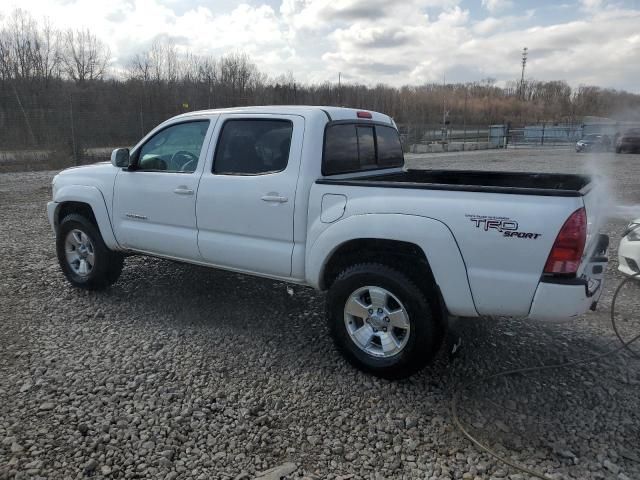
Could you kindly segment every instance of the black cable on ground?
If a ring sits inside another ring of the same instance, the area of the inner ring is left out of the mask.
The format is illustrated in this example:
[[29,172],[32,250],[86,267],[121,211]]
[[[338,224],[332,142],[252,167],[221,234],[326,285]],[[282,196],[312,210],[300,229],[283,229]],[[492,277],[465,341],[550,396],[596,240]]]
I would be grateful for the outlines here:
[[629,347],[629,342],[625,344],[625,342],[618,330],[617,325],[615,321],[615,304],[619,293],[624,285],[628,282],[637,278],[640,278],[640,272],[624,279],[615,290],[612,300],[611,311],[611,319],[612,327],[618,339],[622,345],[624,345],[627,350],[630,354],[636,358],[640,359],[640,355]]
[[549,476],[526,467],[510,460],[502,456],[481,442],[476,438],[465,428],[458,415],[458,401],[462,391],[477,384],[486,382],[499,377],[504,377],[519,374],[563,368],[573,367],[597,361],[609,356],[615,355],[623,350],[627,350],[635,356],[638,356],[629,346],[640,338],[640,333],[625,343],[618,331],[615,320],[615,305],[617,297],[622,288],[628,282],[640,277],[640,272],[634,275],[623,280],[615,291],[612,301],[610,314],[612,325],[617,337],[621,341],[621,346],[609,351],[580,360],[573,361],[556,364],[521,368],[509,370],[486,376],[460,385],[454,392],[451,404],[451,408],[453,420],[456,426],[464,436],[480,449],[503,463],[515,469],[532,476],[545,480],[553,480]]

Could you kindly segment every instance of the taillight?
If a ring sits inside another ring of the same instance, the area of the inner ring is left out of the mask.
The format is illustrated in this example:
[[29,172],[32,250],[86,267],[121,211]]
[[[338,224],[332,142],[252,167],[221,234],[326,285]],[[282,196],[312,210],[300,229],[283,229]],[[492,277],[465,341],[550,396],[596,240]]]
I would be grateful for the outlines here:
[[584,250],[586,241],[587,229],[587,217],[584,207],[574,211],[566,221],[558,234],[545,265],[544,274],[574,275],[577,273]]
[[366,111],[357,111],[357,117],[359,118],[372,119],[372,115],[370,112]]

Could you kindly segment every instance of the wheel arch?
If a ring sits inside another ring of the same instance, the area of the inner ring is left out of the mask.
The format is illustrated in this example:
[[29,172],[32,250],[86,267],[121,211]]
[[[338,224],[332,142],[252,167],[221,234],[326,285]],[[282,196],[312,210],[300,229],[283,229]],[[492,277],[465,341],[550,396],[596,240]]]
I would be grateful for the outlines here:
[[399,214],[369,214],[352,216],[333,224],[321,233],[307,252],[306,263],[306,279],[308,283],[322,290],[328,289],[340,270],[351,264],[373,261],[397,268],[408,274],[418,286],[425,287],[432,281],[441,297],[442,307],[452,314],[460,316],[478,316],[474,305],[465,265],[456,241],[448,227],[438,220],[419,216]]
[[55,204],[55,209],[53,213],[53,226],[55,231],[57,231],[59,224],[65,216],[71,213],[75,213],[83,215],[96,225],[106,245],[109,249],[116,250],[120,248],[114,234],[112,225],[105,200],[102,194],[96,187],[88,186],[68,186],[62,188],[57,192],[54,200]]
[[56,228],[60,225],[61,221],[68,215],[73,213],[82,215],[89,220],[95,225],[97,226],[97,221],[91,205],[85,202],[71,201],[71,200],[60,203],[56,211],[54,219]]

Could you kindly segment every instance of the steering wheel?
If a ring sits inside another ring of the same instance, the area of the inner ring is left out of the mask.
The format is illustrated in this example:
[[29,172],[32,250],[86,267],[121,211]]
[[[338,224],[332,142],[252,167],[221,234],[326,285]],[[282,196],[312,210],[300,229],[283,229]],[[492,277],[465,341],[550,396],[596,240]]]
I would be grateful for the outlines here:
[[197,165],[198,159],[196,155],[191,152],[185,150],[181,150],[173,154],[171,158],[169,163],[174,166],[174,161],[178,156],[186,157],[188,160],[180,167],[179,171],[182,172],[188,171],[187,167],[192,164]]

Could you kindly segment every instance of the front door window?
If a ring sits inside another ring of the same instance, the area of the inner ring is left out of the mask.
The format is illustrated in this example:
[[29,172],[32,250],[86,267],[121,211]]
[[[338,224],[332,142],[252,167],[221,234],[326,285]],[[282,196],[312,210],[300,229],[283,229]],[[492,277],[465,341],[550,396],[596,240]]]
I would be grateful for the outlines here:
[[196,170],[205,136],[209,125],[209,120],[201,120],[172,125],[157,133],[143,145],[139,152],[137,164],[139,170],[188,173],[192,173]]

